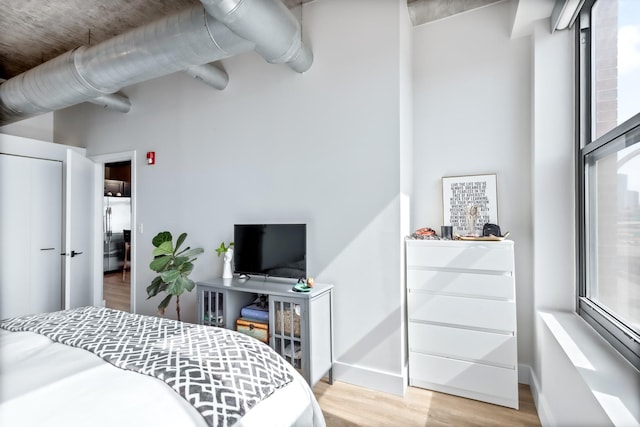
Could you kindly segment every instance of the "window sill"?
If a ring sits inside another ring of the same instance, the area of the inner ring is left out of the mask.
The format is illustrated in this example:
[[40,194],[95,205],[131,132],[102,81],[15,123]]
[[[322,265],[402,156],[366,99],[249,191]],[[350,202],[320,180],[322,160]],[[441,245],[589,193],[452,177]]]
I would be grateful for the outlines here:
[[631,425],[640,425],[640,373],[627,361],[620,355],[581,318],[576,313],[556,311],[539,312],[541,318],[571,362],[584,382],[613,424],[622,426]]

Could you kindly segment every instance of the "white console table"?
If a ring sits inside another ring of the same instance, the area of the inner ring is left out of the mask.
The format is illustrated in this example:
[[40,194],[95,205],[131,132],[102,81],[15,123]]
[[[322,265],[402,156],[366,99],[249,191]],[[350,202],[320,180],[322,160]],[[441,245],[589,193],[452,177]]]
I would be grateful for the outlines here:
[[427,240],[406,240],[406,274],[408,310],[409,375],[411,385],[510,407],[518,409],[517,339],[513,241],[490,242]]
[[310,292],[298,292],[291,290],[294,284],[290,281],[252,277],[248,279],[229,279],[215,278],[197,283],[198,312],[198,323],[234,329],[242,307],[251,304],[259,294],[269,295],[269,345],[297,369],[312,387],[327,373],[332,384],[333,343],[332,339],[333,285],[317,283]]

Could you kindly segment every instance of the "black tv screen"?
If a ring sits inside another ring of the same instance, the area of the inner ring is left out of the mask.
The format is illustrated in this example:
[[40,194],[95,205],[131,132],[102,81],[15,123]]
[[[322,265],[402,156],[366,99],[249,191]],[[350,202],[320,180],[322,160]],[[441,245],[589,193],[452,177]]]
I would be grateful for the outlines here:
[[306,277],[306,224],[235,224],[234,229],[234,272],[238,274],[259,275],[297,279]]

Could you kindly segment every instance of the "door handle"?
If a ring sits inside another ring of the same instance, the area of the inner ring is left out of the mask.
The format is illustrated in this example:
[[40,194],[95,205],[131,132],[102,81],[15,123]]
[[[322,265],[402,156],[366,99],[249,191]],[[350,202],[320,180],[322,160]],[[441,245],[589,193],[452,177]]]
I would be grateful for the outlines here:
[[39,250],[44,251],[55,250],[55,248],[54,247],[50,247],[48,248],[42,248]]
[[70,255],[72,257],[76,257],[74,256],[79,255],[83,253],[84,252],[77,252],[73,250],[72,250],[70,254],[64,253],[59,254],[62,256]]

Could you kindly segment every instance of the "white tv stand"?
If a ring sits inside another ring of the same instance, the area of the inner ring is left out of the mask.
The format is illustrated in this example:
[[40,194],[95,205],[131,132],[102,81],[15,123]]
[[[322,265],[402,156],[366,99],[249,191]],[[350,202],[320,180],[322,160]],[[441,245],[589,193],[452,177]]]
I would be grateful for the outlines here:
[[291,290],[295,282],[277,279],[258,277],[252,277],[248,279],[230,279],[214,278],[197,283],[198,313],[198,323],[231,329],[235,329],[236,321],[240,316],[241,308],[252,303],[258,294],[269,295],[269,345],[297,369],[312,387],[325,375],[329,375],[329,383],[332,383],[333,343],[332,339],[333,285],[316,283],[312,291],[304,293]]

